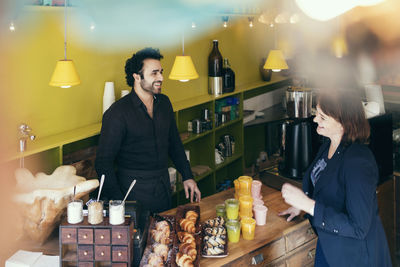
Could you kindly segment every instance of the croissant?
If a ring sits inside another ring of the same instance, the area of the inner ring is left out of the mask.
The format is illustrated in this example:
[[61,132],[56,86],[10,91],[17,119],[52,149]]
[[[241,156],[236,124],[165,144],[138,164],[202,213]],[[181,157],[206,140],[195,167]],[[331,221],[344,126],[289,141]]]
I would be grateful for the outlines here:
[[186,219],[181,219],[179,223],[182,230],[183,230],[190,233],[194,234],[195,232],[195,225],[193,221]]
[[155,242],[163,244],[168,244],[170,243],[169,234],[170,236],[170,231],[162,231],[152,230],[151,235]]
[[150,253],[148,259],[148,265],[151,266],[155,266],[159,267],[164,266],[162,258],[154,253]]
[[179,232],[177,233],[179,241],[182,243],[190,243],[195,242],[195,239],[193,235],[187,232]]
[[193,242],[191,243],[183,243],[179,245],[179,252],[180,252],[189,256],[192,260],[193,262],[196,258],[197,254],[196,248],[196,244]]
[[153,247],[153,252],[159,256],[162,257],[163,261],[166,261],[168,256],[169,249],[167,245],[158,243],[155,243]]
[[194,267],[191,257],[185,254],[183,254],[180,252],[179,251],[176,255],[176,262],[179,267]]
[[195,224],[196,222],[198,217],[198,213],[192,210],[190,210],[186,212],[185,218],[194,222]]
[[167,228],[169,231],[169,226],[168,222],[164,220],[165,221],[160,221],[156,223],[155,228],[157,230],[161,231],[165,231]]

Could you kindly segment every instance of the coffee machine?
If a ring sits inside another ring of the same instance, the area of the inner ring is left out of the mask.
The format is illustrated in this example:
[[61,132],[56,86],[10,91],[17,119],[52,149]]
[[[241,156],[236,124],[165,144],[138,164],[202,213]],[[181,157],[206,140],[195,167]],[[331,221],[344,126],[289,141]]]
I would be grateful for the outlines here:
[[283,176],[295,179],[302,179],[304,173],[311,162],[313,157],[313,140],[313,125],[311,109],[312,109],[312,92],[309,88],[297,87],[292,87],[290,85],[286,91],[286,111],[289,118],[282,123],[281,132],[281,156],[283,157],[283,161],[279,164],[279,171]]

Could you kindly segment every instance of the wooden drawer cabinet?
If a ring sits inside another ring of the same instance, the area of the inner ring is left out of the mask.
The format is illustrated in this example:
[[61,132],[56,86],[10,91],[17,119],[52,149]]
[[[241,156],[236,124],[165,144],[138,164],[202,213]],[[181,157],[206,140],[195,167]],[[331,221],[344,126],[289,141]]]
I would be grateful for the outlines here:
[[109,246],[100,245],[96,245],[95,248],[95,261],[111,261],[111,247]]
[[309,221],[304,221],[307,223],[302,223],[299,227],[299,228],[285,235],[286,247],[288,252],[291,251],[305,243],[306,243],[315,238],[316,238],[316,235],[313,230],[311,226],[308,222]]
[[315,257],[315,251],[317,239],[316,236],[307,220],[305,220],[296,225],[285,230],[280,238],[265,245],[223,266],[235,266],[239,267],[244,266],[258,266],[281,267],[296,267],[313,266]]
[[62,245],[63,244],[72,244],[76,243],[77,237],[77,228],[61,228],[60,237]]
[[128,239],[128,233],[127,229],[121,228],[117,228],[117,227],[112,229],[112,244],[121,245],[123,245],[127,243]]
[[81,244],[93,244],[93,229],[81,228],[79,228],[78,231],[78,243]]
[[129,267],[132,265],[133,257],[133,220],[126,218],[124,224],[115,226],[109,224],[107,216],[102,223],[95,225],[90,225],[87,221],[87,217],[84,217],[84,221],[79,224],[68,224],[66,220],[61,223],[59,232],[60,260],[60,266],[89,266],[93,267],[98,266]]
[[127,247],[125,246],[113,246],[112,249],[112,260],[118,262],[122,262],[127,261],[128,255]]
[[285,255],[285,242],[284,238],[281,238],[268,244],[248,254],[244,255],[238,259],[226,265],[227,266],[263,266],[267,263],[272,261]]
[[95,243],[98,244],[110,244],[110,230],[108,229],[95,229]]
[[94,267],[94,263],[92,262],[79,262],[78,266],[81,267]]
[[93,246],[91,245],[79,245],[78,248],[78,261],[93,261]]
[[311,242],[307,243],[300,247],[292,251],[286,258],[286,266],[311,266],[314,264],[316,248],[317,239],[313,239]]

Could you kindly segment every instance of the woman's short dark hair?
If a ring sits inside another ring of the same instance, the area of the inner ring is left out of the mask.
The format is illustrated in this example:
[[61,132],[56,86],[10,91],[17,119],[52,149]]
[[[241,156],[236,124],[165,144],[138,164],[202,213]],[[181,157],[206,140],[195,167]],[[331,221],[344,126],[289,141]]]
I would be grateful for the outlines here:
[[141,71],[143,67],[143,61],[147,59],[154,59],[159,60],[163,58],[163,57],[160,53],[159,49],[147,48],[145,48],[141,50],[132,55],[132,57],[126,60],[125,68],[126,78],[127,84],[131,87],[133,87],[134,83],[133,73],[140,74],[142,78],[143,76],[142,72]]
[[360,95],[354,90],[348,89],[327,89],[318,91],[317,102],[322,112],[338,121],[343,126],[343,133],[342,142],[347,145],[353,143],[367,143],[370,135],[370,127],[367,119],[366,118]]

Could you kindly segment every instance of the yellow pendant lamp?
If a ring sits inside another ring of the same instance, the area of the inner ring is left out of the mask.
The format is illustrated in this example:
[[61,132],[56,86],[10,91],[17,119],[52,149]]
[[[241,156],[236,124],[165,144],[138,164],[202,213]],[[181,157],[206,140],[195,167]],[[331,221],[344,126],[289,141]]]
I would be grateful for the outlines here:
[[282,70],[283,69],[288,69],[288,66],[281,50],[270,50],[266,61],[263,68],[266,69],[270,69],[274,72],[278,72]]
[[67,9],[67,0],[65,0],[64,11],[64,49],[64,59],[58,61],[55,69],[50,80],[49,85],[64,88],[68,88],[72,86],[80,84],[80,79],[78,74],[75,68],[73,61],[67,59],[67,13],[66,15]]
[[183,51],[182,56],[176,56],[171,72],[169,76],[169,79],[174,80],[178,80],[182,82],[186,82],[190,80],[197,79],[199,76],[196,70],[192,60],[190,56],[184,55],[184,38],[183,36],[182,41]]

